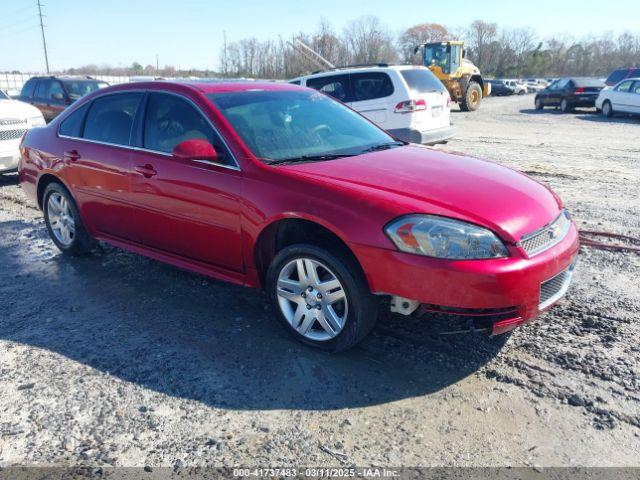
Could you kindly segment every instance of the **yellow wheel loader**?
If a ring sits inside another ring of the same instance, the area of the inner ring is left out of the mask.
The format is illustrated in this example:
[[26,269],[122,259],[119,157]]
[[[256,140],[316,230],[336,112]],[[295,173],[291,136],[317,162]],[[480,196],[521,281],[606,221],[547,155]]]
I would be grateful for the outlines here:
[[479,108],[482,98],[490,95],[491,87],[490,82],[485,82],[478,68],[469,60],[465,58],[464,41],[448,41],[422,44],[415,47],[415,54],[422,50],[422,61],[446,87],[453,101],[458,103],[462,111],[474,111]]

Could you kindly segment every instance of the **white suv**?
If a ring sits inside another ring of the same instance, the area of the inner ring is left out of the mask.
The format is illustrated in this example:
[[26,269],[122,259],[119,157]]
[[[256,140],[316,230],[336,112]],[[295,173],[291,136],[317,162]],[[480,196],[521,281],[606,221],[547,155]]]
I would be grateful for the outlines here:
[[371,120],[399,139],[413,143],[432,144],[443,142],[455,135],[455,129],[450,120],[451,99],[445,87],[432,73],[428,68],[419,66],[390,66],[382,64],[371,66],[342,67],[292,79],[291,83],[316,89],[341,101]]
[[29,128],[41,126],[45,126],[45,121],[40,111],[36,108],[28,104],[9,98],[4,92],[0,91],[0,174],[17,169],[20,154],[19,150],[19,146],[22,136]]

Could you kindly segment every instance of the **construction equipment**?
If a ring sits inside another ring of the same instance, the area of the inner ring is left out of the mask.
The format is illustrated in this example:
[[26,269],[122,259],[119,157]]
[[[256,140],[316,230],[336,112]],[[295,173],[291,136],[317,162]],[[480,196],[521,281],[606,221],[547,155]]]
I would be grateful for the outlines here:
[[446,87],[453,101],[458,102],[462,111],[474,111],[479,108],[482,98],[488,96],[491,90],[491,85],[483,79],[479,69],[469,60],[465,58],[464,41],[446,41],[442,42],[427,43],[416,46],[414,50],[416,54],[422,49],[422,61]]

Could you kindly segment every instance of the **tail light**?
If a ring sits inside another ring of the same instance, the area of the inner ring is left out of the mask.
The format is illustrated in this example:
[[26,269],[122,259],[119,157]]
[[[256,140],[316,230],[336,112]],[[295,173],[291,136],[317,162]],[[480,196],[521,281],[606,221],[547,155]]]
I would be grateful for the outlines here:
[[577,89],[576,87],[575,93],[583,93],[585,92],[585,88],[583,87],[578,87]]
[[421,99],[417,100],[408,100],[400,102],[395,106],[394,113],[412,113],[416,111],[426,110],[427,106],[425,100]]
[[452,101],[450,96],[447,96],[447,103],[446,101],[447,108],[450,108]]

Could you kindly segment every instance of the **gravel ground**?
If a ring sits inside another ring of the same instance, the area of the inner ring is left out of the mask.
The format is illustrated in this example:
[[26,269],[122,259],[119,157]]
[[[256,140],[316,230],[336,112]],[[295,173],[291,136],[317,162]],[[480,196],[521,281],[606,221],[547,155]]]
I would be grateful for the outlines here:
[[[638,322],[640,307],[640,255],[582,249],[574,284],[563,304],[509,336],[489,339],[480,335],[443,336],[448,326],[436,320],[389,316],[361,346],[346,354],[331,356],[300,347],[277,325],[262,293],[218,282],[106,246],[103,251],[85,259],[64,259],[48,240],[40,212],[29,204],[11,176],[0,182],[0,466],[23,465],[169,466],[174,468],[219,465],[498,466],[627,466],[640,464],[640,328]],[[603,120],[592,112],[569,114],[532,110],[532,97],[488,98],[478,112],[452,114],[459,133],[445,148],[492,159],[525,172],[557,190],[582,227],[640,236],[640,119]]]

